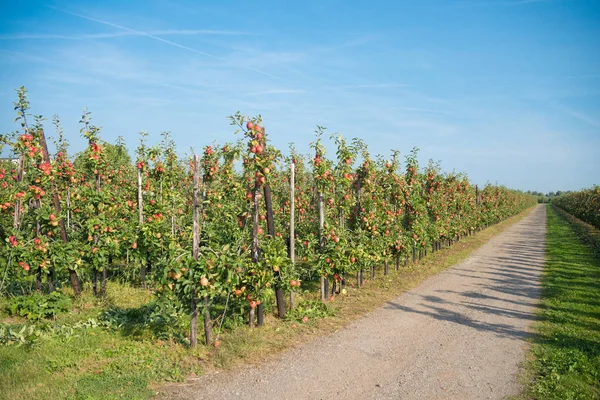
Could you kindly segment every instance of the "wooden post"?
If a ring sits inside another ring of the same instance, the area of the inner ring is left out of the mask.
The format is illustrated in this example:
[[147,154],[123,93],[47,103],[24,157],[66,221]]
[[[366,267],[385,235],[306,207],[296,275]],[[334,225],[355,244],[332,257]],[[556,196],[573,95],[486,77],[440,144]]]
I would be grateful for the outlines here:
[[[53,182],[51,185],[52,199],[55,211],[59,219],[60,236],[62,241],[67,244],[68,240],[67,233],[64,219],[60,215],[61,212],[60,201],[56,187]],[[76,297],[79,297],[81,293],[80,285],[76,270],[68,269],[72,286]],[[44,132],[43,130],[40,130],[40,144],[42,148],[42,154],[44,162],[50,163],[50,159],[47,145]]]
[[67,206],[67,216],[66,227],[67,229],[71,229],[70,219],[71,217],[70,209],[71,207],[71,200],[70,202],[71,194],[70,189],[71,188],[67,187],[67,196],[66,200]]
[[[94,294],[101,297],[105,295],[105,291],[106,284],[105,280],[107,275],[106,270],[107,266],[105,264],[102,269],[100,289],[97,293],[95,285],[94,287]],[[100,172],[97,170],[95,178],[96,189],[97,193],[101,193],[101,179]],[[94,239],[94,245],[97,245],[99,241],[99,236],[95,234]]]
[[[252,239],[252,262],[257,263],[259,262],[259,243],[258,239],[259,217],[259,209],[260,189],[256,183],[252,191],[253,205],[253,215],[252,222],[253,220]],[[255,308],[250,308],[249,313],[249,327],[254,329]]]
[[143,206],[143,202],[142,181],[142,172],[141,168],[138,167],[137,172],[137,189],[138,211],[138,215],[139,225],[143,225],[144,221]]
[[252,262],[259,262],[259,244],[258,239],[259,217],[259,201],[260,195],[259,188],[256,184],[252,191],[253,199],[253,215],[252,222],[253,220],[252,241]]
[[[292,161],[290,165],[290,235],[289,254],[291,261],[293,267],[295,263],[295,163]],[[294,309],[295,305],[295,295],[293,289],[290,292],[290,309]]]
[[[356,219],[358,220],[360,219],[361,207],[360,196],[361,198],[361,182],[360,178],[357,178],[356,183]],[[357,273],[357,285],[359,288],[363,286],[364,282],[363,269],[362,266]]]
[[[324,197],[323,193],[319,192],[318,195],[319,219],[319,241],[321,249],[324,247],[324,241],[325,237],[324,232],[324,218],[325,220],[324,211]],[[327,301],[326,278],[324,275],[321,275],[320,280],[320,292],[322,301]]]
[[[200,177],[200,161],[198,155],[194,155],[193,158],[193,235],[192,252],[194,260],[198,260],[199,256],[199,225],[200,203],[199,185]],[[197,344],[197,322],[198,312],[197,307],[198,301],[196,288],[193,286],[191,303],[190,308],[190,346],[194,348]]]
[[[36,275],[36,291],[39,293],[43,292],[42,291],[42,277],[41,268],[38,268]],[[39,238],[41,235],[41,227],[39,221],[36,221],[36,238]],[[34,202],[35,206],[37,209],[41,208],[41,200],[38,200]]]
[[[210,303],[209,298],[206,294],[203,299],[203,322],[205,337],[205,344],[209,344],[211,342],[212,328],[212,323],[210,313]],[[207,189],[208,184],[203,181],[202,200],[202,209],[198,213],[198,233],[199,231],[199,216],[204,213],[204,208],[207,202]],[[161,194],[162,192],[162,182],[161,184]],[[198,235],[198,243],[199,241],[199,233]],[[199,170],[197,175],[200,175]],[[198,165],[198,171],[200,168]],[[198,161],[199,164],[199,158]]]
[[[21,200],[17,199],[15,204],[14,223],[14,230],[18,230],[20,226],[21,204]],[[20,155],[18,160],[17,169],[17,186],[21,182],[23,177],[24,161],[24,155]]]
[[[138,213],[138,221],[141,231],[141,227],[144,223],[143,203],[142,180],[142,170],[138,166],[137,171],[137,191]],[[142,260],[140,268],[140,278],[143,289],[146,287],[146,266]]]

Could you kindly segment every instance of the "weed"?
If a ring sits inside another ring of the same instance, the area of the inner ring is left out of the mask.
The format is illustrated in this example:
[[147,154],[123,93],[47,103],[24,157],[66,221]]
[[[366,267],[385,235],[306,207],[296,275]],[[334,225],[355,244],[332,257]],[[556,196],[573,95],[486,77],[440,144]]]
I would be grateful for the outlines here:
[[24,296],[16,296],[9,299],[6,306],[6,311],[11,315],[25,317],[29,320],[36,321],[47,318],[54,318],[59,314],[68,311],[72,306],[72,300],[68,297],[58,291],[55,291],[47,295],[36,293]]

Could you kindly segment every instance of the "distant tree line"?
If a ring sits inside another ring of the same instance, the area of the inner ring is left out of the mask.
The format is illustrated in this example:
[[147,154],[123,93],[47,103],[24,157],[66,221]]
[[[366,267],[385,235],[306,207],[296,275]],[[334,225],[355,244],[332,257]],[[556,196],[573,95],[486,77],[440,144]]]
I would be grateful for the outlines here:
[[525,193],[535,196],[538,198],[538,203],[549,203],[553,198],[568,194],[573,193],[573,191],[559,191],[561,190],[554,192],[551,191],[547,193],[543,193],[541,192],[528,190]]

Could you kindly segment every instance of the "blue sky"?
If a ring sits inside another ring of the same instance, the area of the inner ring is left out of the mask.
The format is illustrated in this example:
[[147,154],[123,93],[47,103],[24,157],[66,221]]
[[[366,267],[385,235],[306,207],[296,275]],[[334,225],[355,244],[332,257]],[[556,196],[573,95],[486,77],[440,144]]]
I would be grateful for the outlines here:
[[421,161],[440,160],[444,169],[467,173],[474,183],[494,182],[518,189],[543,191],[577,189],[600,183],[600,2],[580,0],[312,1],[137,1],[133,0],[81,1],[52,0],[8,2],[0,4],[0,132],[14,131],[15,88],[27,86],[33,113],[50,118],[59,113],[74,152],[85,147],[77,126],[83,107],[88,107],[107,142],[123,136],[131,149],[137,145],[139,130],[146,130],[157,140],[161,131],[170,131],[182,153],[193,147],[236,139],[226,117],[239,110],[246,115],[261,114],[273,143],[284,151],[294,141],[300,151],[307,151],[317,124],[327,127],[329,132],[365,139],[373,154],[389,155],[392,148],[407,154],[414,145],[420,148]]

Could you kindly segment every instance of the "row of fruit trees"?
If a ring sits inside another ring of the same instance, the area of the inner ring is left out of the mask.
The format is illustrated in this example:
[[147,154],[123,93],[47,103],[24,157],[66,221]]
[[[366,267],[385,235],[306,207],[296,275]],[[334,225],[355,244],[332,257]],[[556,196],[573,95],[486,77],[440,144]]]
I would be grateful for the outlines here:
[[168,133],[158,145],[148,146],[143,132],[132,163],[122,142],[111,144],[104,142],[86,111],[81,120],[81,134],[88,142],[86,150],[72,156],[56,118],[56,154],[49,154],[42,117],[30,115],[25,88],[20,88],[15,106],[20,131],[4,137],[4,146],[17,160],[0,164],[0,237],[5,238],[0,249],[0,292],[6,294],[28,287],[38,291],[50,291],[59,286],[69,284],[77,297],[85,283],[91,285],[98,296],[105,294],[107,278],[116,277],[153,290],[157,296],[168,296],[188,308],[192,319],[191,345],[195,345],[198,314],[202,315],[206,342],[211,342],[211,310],[218,304],[228,304],[230,309],[262,323],[264,310],[275,304],[280,318],[294,302],[294,295],[309,279],[320,280],[322,300],[340,291],[349,280],[363,281],[362,272],[401,264],[517,213],[535,204],[536,198],[499,186],[473,187],[463,174],[443,173],[437,163],[419,166],[416,148],[405,157],[403,165],[398,151],[393,151],[390,158],[372,157],[364,141],[334,136],[335,152],[329,157],[323,144],[324,129],[319,127],[309,156],[301,155],[292,147],[287,156],[271,145],[260,117],[250,119],[238,113],[229,119],[241,137],[236,142],[204,147],[202,154],[180,157]]
[[590,189],[586,189],[576,192],[572,192],[556,197],[552,198],[552,204],[557,206],[567,212],[599,229],[600,229],[600,186],[596,186]]

